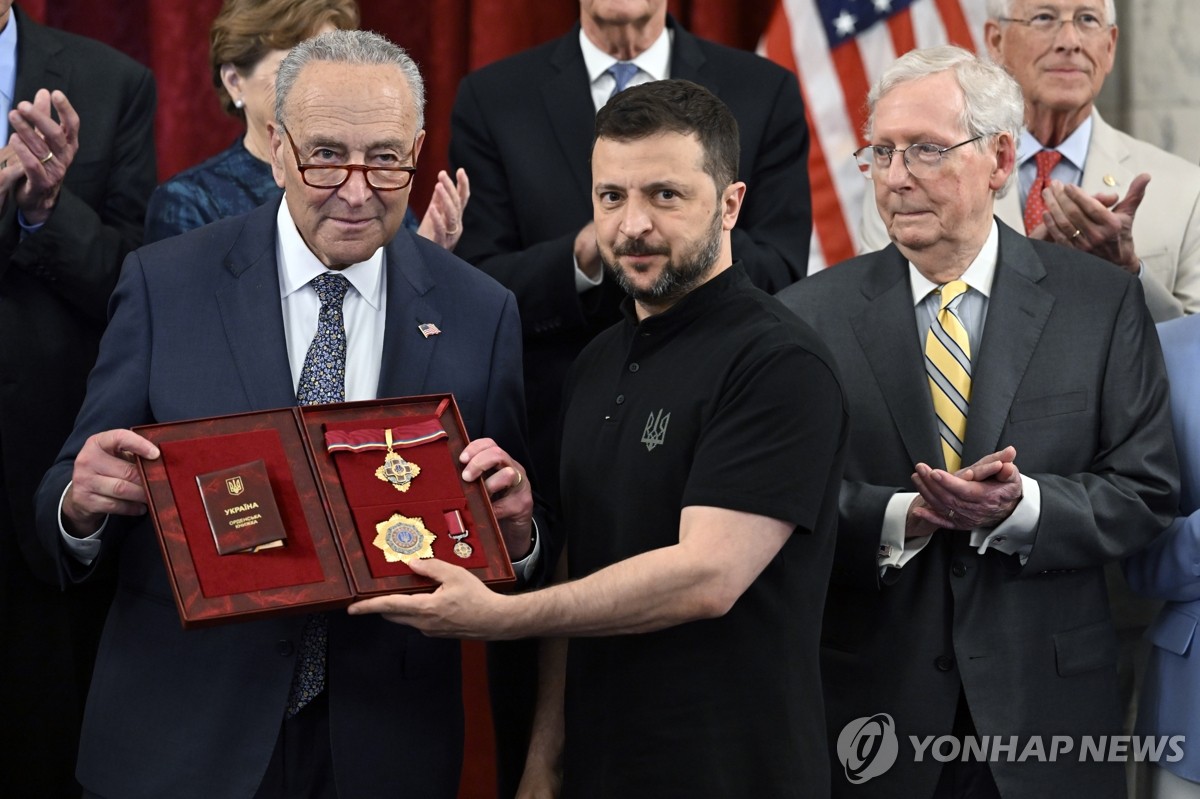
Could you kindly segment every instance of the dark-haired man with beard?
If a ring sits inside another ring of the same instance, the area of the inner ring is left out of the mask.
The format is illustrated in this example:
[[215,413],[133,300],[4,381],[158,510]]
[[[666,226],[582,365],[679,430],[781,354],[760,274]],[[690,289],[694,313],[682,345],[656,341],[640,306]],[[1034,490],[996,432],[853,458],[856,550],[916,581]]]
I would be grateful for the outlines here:
[[430,634],[505,639],[527,636],[571,636],[545,644],[537,718],[522,788],[531,795],[654,797],[798,796],[827,794],[830,781],[818,666],[820,616],[830,572],[846,422],[843,395],[828,352],[804,323],[751,283],[742,264],[731,257],[731,235],[747,188],[737,180],[738,130],[730,111],[705,88],[675,79],[626,89],[599,111],[592,157],[592,202],[599,250],[607,269],[629,295],[622,307],[625,318],[593,340],[572,367],[565,398],[561,476],[569,580],[538,592],[509,596],[493,593],[468,572],[445,562],[415,561],[412,568],[443,583],[434,595],[382,597],[353,606],[351,612],[378,612]]

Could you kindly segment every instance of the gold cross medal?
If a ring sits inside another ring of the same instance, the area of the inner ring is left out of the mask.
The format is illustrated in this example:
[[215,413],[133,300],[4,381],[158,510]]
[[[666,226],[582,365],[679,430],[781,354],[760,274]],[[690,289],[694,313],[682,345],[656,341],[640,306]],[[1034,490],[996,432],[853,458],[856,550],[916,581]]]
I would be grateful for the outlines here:
[[400,492],[407,492],[413,480],[420,474],[421,470],[416,464],[408,461],[394,451],[392,429],[388,427],[385,431],[385,438],[387,449],[384,464],[376,470],[375,475],[378,479],[389,483]]
[[420,517],[407,517],[397,513],[376,525],[377,535],[373,541],[374,545],[383,551],[385,558],[388,562],[400,561],[407,563],[417,558],[427,559],[434,557],[432,546],[437,536],[427,528]]

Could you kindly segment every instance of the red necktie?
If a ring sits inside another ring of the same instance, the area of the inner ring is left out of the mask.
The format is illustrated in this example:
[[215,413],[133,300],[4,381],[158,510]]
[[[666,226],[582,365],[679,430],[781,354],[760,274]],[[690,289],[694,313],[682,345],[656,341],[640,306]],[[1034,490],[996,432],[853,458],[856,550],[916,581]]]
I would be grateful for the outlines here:
[[1037,173],[1026,200],[1024,215],[1024,224],[1027,235],[1031,233],[1035,227],[1042,222],[1042,217],[1045,210],[1045,203],[1042,196],[1042,192],[1050,183],[1052,170],[1062,158],[1062,154],[1054,150],[1043,149],[1036,154]]

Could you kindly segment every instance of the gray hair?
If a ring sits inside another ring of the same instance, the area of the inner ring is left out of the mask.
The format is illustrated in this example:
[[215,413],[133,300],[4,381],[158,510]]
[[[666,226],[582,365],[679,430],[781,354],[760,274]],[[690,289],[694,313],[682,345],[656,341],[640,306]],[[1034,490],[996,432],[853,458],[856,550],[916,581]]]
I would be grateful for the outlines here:
[[[1013,14],[1013,6],[1016,0],[987,0],[986,5],[987,18],[997,21],[1003,17],[1011,18]],[[1104,6],[1107,24],[1116,25],[1117,19],[1115,0],[1105,0]]]
[[424,128],[425,89],[419,68],[405,50],[377,33],[359,30],[335,30],[326,32],[302,42],[291,49],[280,65],[276,78],[275,116],[278,124],[286,127],[284,111],[288,95],[303,68],[311,62],[320,61],[360,65],[395,65],[407,80],[416,110],[416,131]]
[[[910,51],[889,66],[868,94],[868,108],[867,139],[872,139],[876,107],[880,99],[899,85],[947,71],[952,72],[962,92],[963,108],[960,124],[968,137],[989,137],[1004,133],[1010,134],[1016,144],[1023,126],[1024,100],[1020,87],[1004,69],[959,47],[946,45]],[[1004,196],[1016,173],[1014,169],[1007,182],[996,195]],[[985,145],[981,140],[973,145],[982,152]]]

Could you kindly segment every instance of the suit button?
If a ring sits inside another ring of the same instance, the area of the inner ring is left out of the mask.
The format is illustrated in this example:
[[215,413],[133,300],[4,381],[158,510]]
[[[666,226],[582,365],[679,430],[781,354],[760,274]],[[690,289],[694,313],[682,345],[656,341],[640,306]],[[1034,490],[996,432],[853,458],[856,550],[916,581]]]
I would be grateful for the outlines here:
[[285,657],[293,655],[295,650],[294,642],[285,639],[277,642],[276,647],[278,654]]
[[625,399],[623,395],[618,395],[616,398],[615,402],[619,405],[624,403]]
[[955,662],[953,657],[944,655],[936,658],[934,662],[935,667],[940,671],[947,672],[954,668]]
[[951,571],[954,577],[963,577],[967,572],[967,567],[961,560],[954,560]]
[[630,372],[636,373],[640,367],[638,363],[635,362],[630,364],[628,368]]

